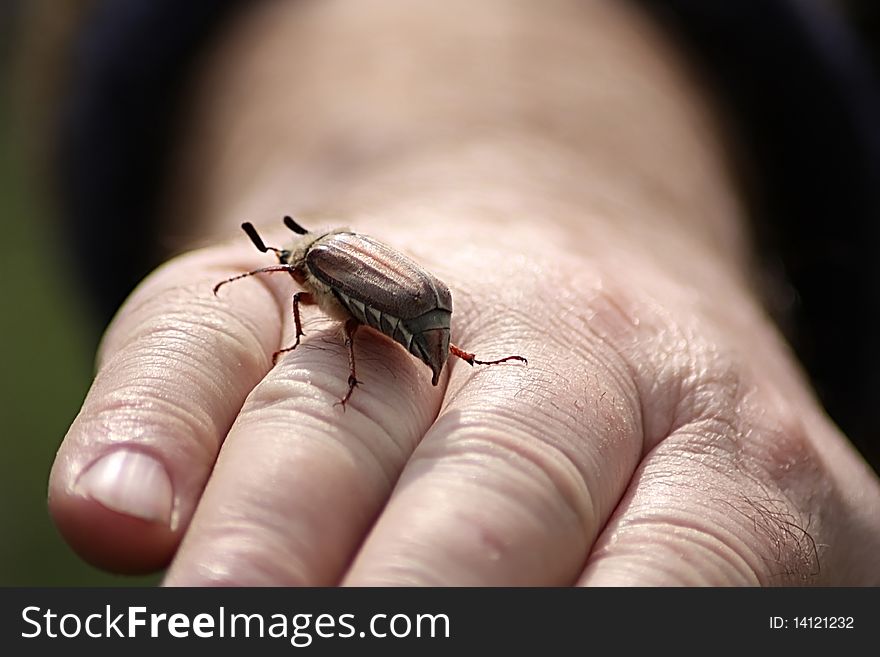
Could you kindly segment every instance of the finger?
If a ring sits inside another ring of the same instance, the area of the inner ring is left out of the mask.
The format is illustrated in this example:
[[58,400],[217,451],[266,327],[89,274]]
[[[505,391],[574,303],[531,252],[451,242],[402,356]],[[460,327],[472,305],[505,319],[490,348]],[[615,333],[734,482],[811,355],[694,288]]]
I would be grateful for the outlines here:
[[[573,281],[580,290],[598,290],[588,304],[561,305],[553,318],[539,311],[541,293],[520,288],[522,296],[505,309],[500,299],[489,313],[471,314],[470,331],[461,337],[463,346],[488,358],[518,352],[530,359],[527,368],[516,364],[472,369],[459,362],[453,369],[445,407],[404,470],[395,492],[344,581],[350,585],[560,585],[573,583],[581,570],[588,549],[612,511],[642,453],[642,430],[638,399],[631,378],[621,359],[597,340],[584,339],[595,329],[620,335],[632,329],[605,306],[596,280]],[[550,271],[542,272],[542,281],[564,292],[563,280],[554,281]]]
[[[366,328],[357,332],[354,343],[359,384],[343,409],[339,403],[348,390],[349,360],[338,325],[311,321],[299,346],[284,357],[250,395],[227,438],[188,534],[166,576],[166,585],[327,585],[337,583],[368,529],[386,501],[402,467],[436,415],[442,389],[431,386],[429,370],[392,341]],[[291,325],[287,338],[294,339]]]
[[278,345],[281,325],[279,308],[268,288],[253,278],[222,290],[220,299],[210,292],[216,282],[235,272],[228,263],[235,262],[235,251],[215,250],[193,254],[167,264],[138,288],[116,317],[102,344],[98,373],[81,410],[58,451],[49,482],[49,506],[59,530],[80,555],[97,566],[121,572],[146,572],[166,565],[188,523],[222,441],[247,394],[270,366],[269,355]]
[[[877,484],[850,456],[843,456],[846,479],[835,480],[810,438],[811,432],[820,434],[823,444],[840,442],[817,412],[810,415],[810,429],[793,411],[793,407],[770,392],[754,390],[736,403],[707,409],[708,413],[686,419],[642,463],[618,509],[596,544],[579,584],[602,586],[637,585],[642,586],[877,585],[878,519],[874,511],[880,501]],[[728,398],[732,391],[717,391],[709,397]]]

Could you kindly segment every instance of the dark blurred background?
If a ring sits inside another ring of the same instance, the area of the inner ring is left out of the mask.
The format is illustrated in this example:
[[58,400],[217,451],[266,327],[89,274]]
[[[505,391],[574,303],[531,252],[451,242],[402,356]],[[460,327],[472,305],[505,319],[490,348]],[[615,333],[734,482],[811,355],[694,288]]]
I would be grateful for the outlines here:
[[[158,578],[115,577],[84,564],[64,543],[49,518],[46,503],[47,479],[56,449],[81,404],[91,380],[96,332],[93,320],[82,309],[82,296],[75,279],[60,262],[64,246],[41,173],[43,166],[32,130],[32,112],[45,112],[47,108],[30,106],[33,91],[21,80],[28,63],[21,60],[24,2],[1,0],[0,5],[0,304],[0,344],[3,348],[2,385],[0,389],[0,442],[3,450],[0,471],[0,585],[83,585],[150,584]],[[58,3],[58,20],[64,20],[63,3]]]
[[[110,576],[86,565],[67,548],[50,521],[46,505],[47,478],[56,448],[77,412],[91,379],[94,349],[100,333],[100,313],[86,310],[95,301],[84,296],[78,277],[63,256],[70,240],[59,217],[58,199],[50,192],[47,154],[51,139],[47,127],[57,99],[47,89],[57,88],[60,63],[40,59],[52,56],[52,47],[84,8],[98,3],[87,0],[65,2],[0,0],[0,236],[0,297],[2,321],[0,339],[5,354],[0,399],[0,433],[4,453],[0,465],[0,585],[153,584],[158,578],[130,578]],[[813,0],[842,10],[862,40],[877,72],[880,3],[870,0]],[[878,466],[878,436],[870,435],[856,442],[863,451],[874,449],[872,458]],[[659,2],[645,2],[663,9],[687,2]],[[40,8],[41,20],[35,24],[30,20],[33,9]],[[860,397],[869,398],[878,392],[868,388]],[[874,329],[869,325],[869,340],[877,343]],[[862,422],[863,427],[877,427],[877,421]],[[208,1],[179,4],[208,6]],[[876,413],[866,404],[862,414]],[[875,255],[878,244],[868,245]]]

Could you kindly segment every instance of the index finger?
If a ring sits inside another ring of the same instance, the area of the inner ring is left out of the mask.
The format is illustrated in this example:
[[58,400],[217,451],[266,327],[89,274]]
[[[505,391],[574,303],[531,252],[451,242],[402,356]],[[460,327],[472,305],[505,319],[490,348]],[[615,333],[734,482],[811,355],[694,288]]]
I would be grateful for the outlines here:
[[210,249],[184,256],[161,267],[132,294],[110,326],[100,349],[98,372],[82,408],[59,449],[49,480],[49,508],[61,533],[83,558],[99,567],[122,572],[149,572],[167,564],[188,524],[222,442],[249,392],[271,367],[270,355],[279,345],[283,315],[270,287],[256,278],[223,289],[219,299],[210,291],[217,282],[248,267],[252,261],[243,261],[237,269],[235,249]]

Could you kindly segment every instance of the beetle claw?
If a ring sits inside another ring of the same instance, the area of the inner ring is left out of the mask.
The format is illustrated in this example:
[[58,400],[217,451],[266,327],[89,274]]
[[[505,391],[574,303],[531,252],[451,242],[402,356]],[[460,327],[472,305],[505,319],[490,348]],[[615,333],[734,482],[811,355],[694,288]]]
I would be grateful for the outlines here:
[[345,396],[339,401],[334,405],[340,405],[345,412],[346,405],[352,394],[354,390],[360,383],[352,374],[348,378],[348,389]]

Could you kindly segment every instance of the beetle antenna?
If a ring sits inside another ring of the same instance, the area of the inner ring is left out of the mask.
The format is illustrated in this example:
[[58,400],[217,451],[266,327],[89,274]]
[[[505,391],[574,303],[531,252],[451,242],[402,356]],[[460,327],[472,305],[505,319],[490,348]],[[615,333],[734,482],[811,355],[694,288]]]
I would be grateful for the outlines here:
[[265,267],[231,277],[216,284],[213,289],[214,295],[217,295],[219,288],[228,283],[235,281],[258,274],[265,273],[282,272],[286,272],[290,273],[294,268],[290,265],[284,264],[278,265]]
[[302,235],[308,234],[310,232],[304,228],[299,224],[290,216],[285,216],[283,219],[284,224],[292,231],[297,234]]
[[264,253],[271,251],[282,261],[284,260],[284,252],[280,249],[273,247],[266,246],[253,225],[249,222],[244,222],[241,227],[251,240],[258,250]]

